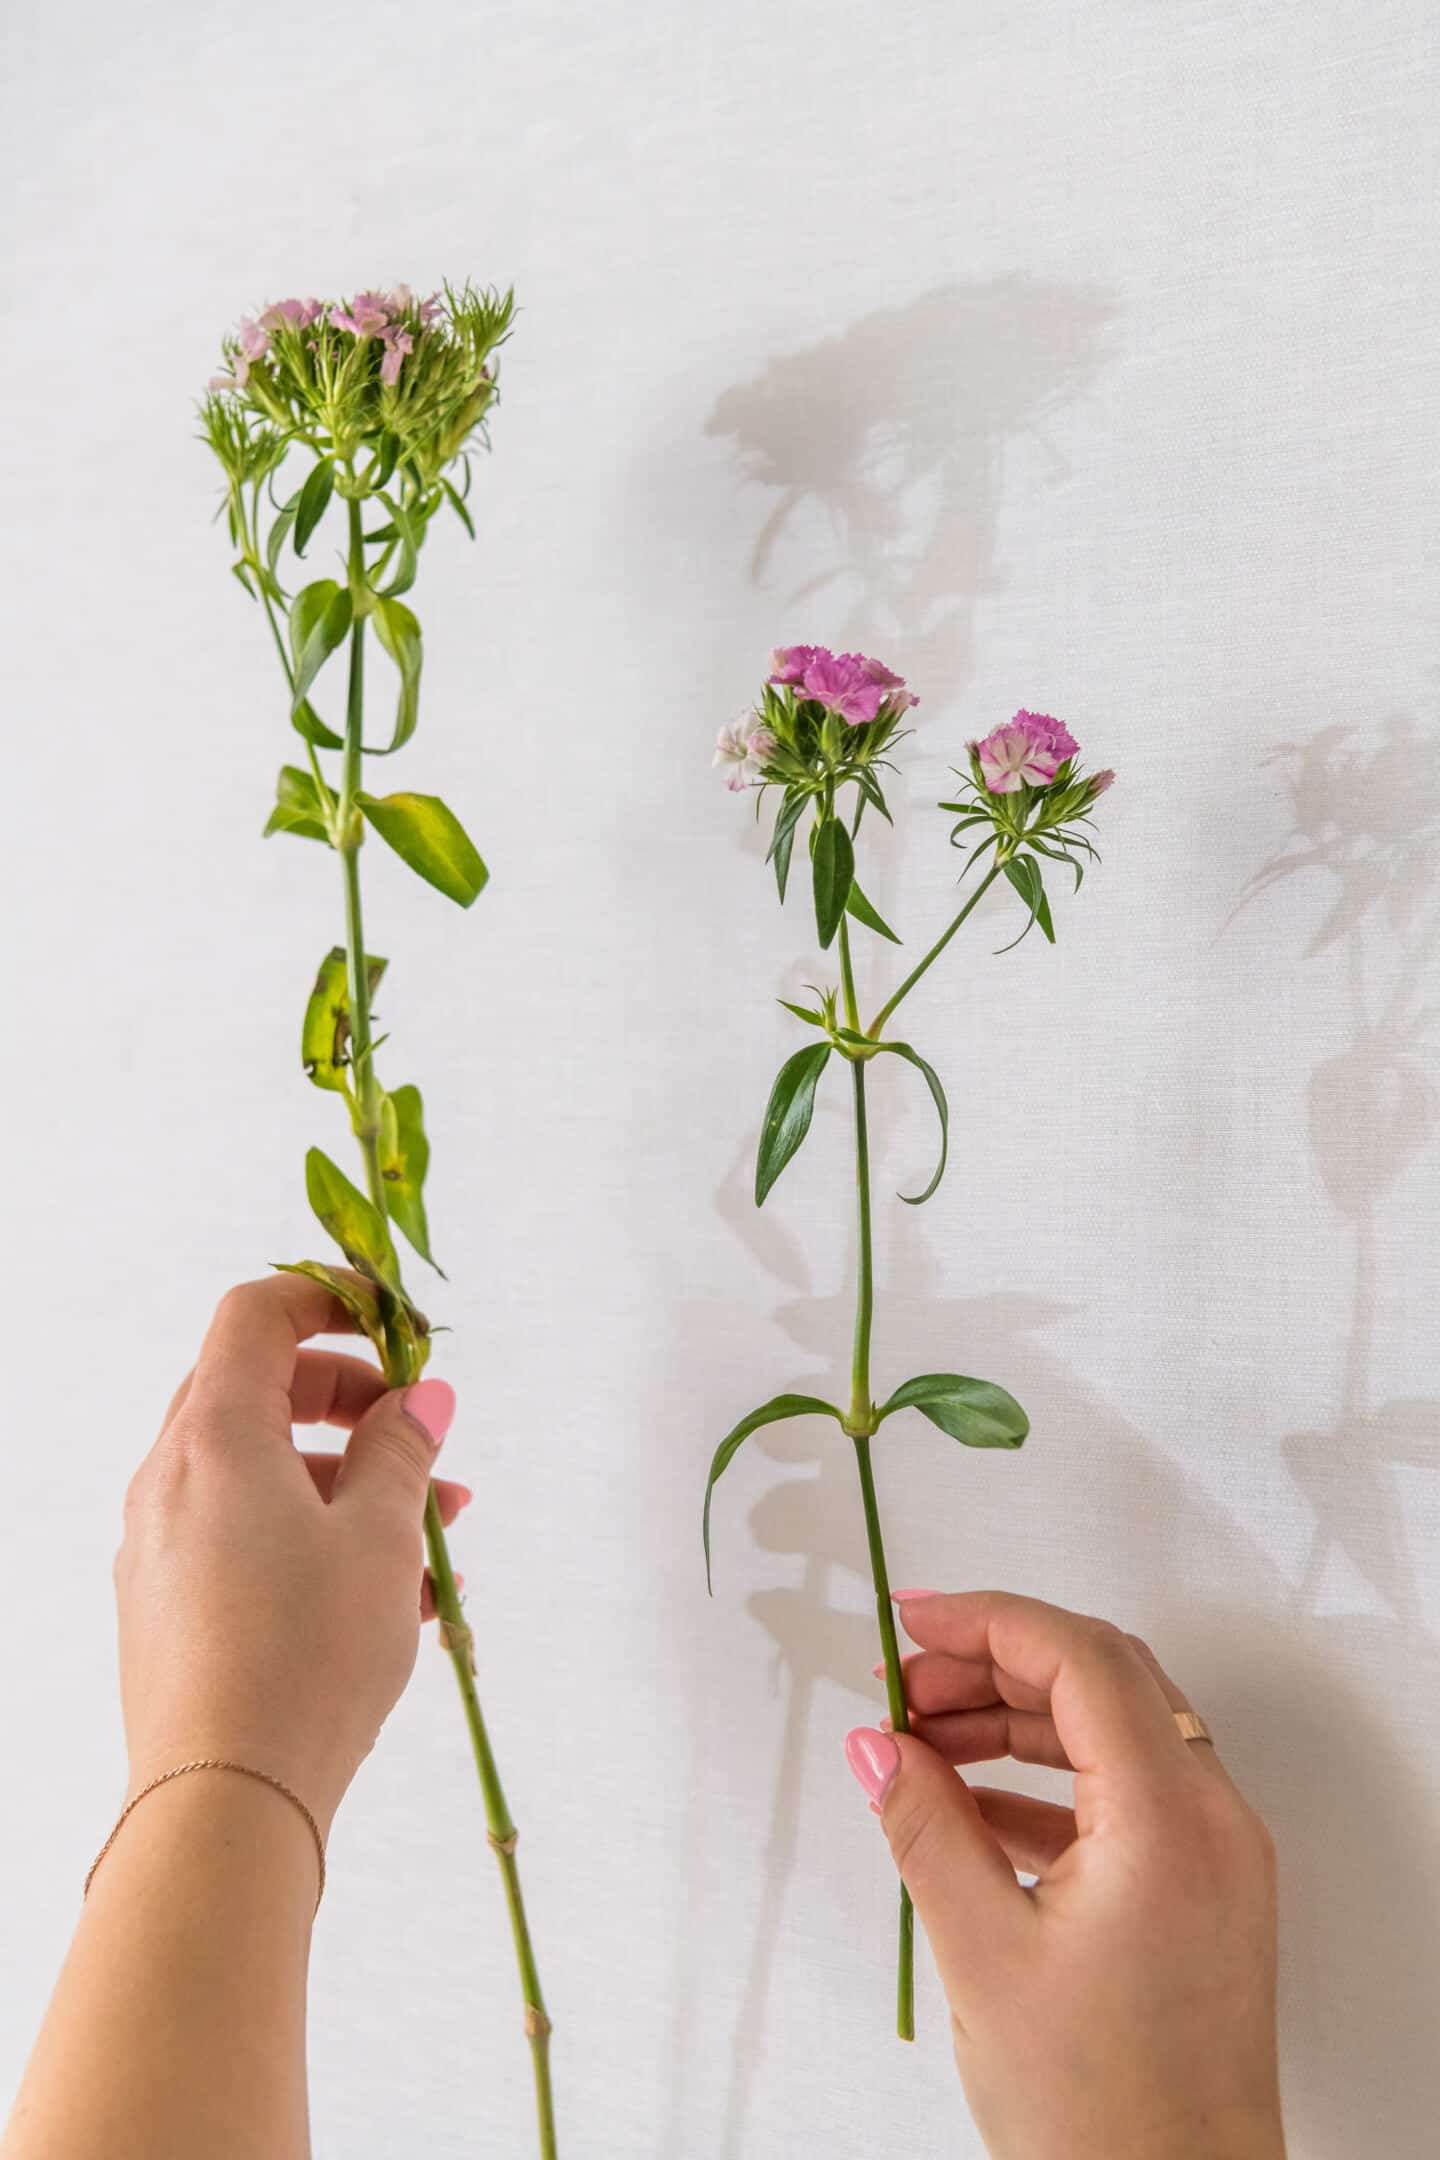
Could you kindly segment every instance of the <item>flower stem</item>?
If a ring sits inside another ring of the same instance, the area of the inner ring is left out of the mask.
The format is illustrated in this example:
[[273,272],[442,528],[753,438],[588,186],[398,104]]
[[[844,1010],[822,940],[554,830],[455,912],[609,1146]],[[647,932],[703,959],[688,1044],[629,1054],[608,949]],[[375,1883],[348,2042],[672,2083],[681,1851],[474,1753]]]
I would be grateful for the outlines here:
[[[556,2129],[549,2061],[550,2021],[546,2013],[515,1857],[518,1834],[509,1811],[479,1701],[471,1631],[465,1619],[432,1482],[427,1494],[424,1525],[428,1562],[441,1637],[454,1669],[471,1743],[486,1816],[488,1840],[500,1867],[525,2009],[525,2029],[533,2058],[540,2160],[557,2160]],[[364,669],[364,617],[357,613],[351,633],[345,741],[338,820],[343,874],[355,1125],[370,1200],[382,1217],[389,1217],[380,1155],[381,1099],[373,1061],[369,974],[365,955],[359,862],[364,827],[355,801],[361,783]],[[365,575],[359,504],[350,501],[350,580],[357,591]],[[415,1373],[387,1371],[385,1377],[391,1386],[408,1384]]]
[[[846,1423],[855,1448],[885,1670],[889,1712],[894,1731],[904,1733],[910,1728],[871,1460],[871,1438],[875,1414],[870,1392],[869,1364],[874,1300],[870,1173],[864,1061],[851,1060],[854,1109],[859,1257],[850,1408]],[[914,2040],[913,1909],[909,1893],[901,1884],[897,1978],[897,2033],[904,2040]],[[853,1002],[853,986],[847,937],[842,923],[841,938],[842,971],[848,996]]]
[[948,927],[877,1014],[868,1031],[871,1037],[879,1037],[887,1020],[937,959],[1002,869],[1003,863],[993,864]]

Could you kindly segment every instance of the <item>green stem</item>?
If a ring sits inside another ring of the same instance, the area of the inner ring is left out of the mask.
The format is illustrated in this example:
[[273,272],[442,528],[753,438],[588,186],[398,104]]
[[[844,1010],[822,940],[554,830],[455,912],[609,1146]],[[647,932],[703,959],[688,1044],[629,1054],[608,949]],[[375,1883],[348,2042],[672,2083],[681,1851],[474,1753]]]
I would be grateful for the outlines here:
[[989,887],[1001,873],[1003,864],[995,862],[944,932],[878,1013],[867,1032],[877,1039],[883,1030],[886,1021],[937,959]]
[[[485,1810],[488,1839],[500,1869],[525,2007],[525,2030],[532,2054],[540,2160],[556,2160],[557,2140],[549,2061],[551,2025],[545,2007],[515,1856],[518,1833],[511,1818],[482,1713],[476,1682],[472,1632],[466,1622],[432,1483],[427,1494],[424,1525],[427,1556],[438,1620],[460,1693]],[[361,784],[364,667],[364,616],[357,613],[352,630],[339,822],[344,889],[355,1123],[370,1199],[383,1218],[388,1212],[380,1155],[380,1092],[374,1071],[368,971],[366,964],[359,870],[363,825],[355,800]],[[359,505],[350,501],[350,580],[357,597],[365,574]],[[415,1373],[386,1372],[390,1385],[405,1385]]]
[[[851,1065],[854,1103],[859,1257],[850,1408],[847,1423],[855,1448],[886,1679],[888,1706],[894,1732],[909,1731],[908,1713],[871,1460],[871,1441],[875,1412],[871,1398],[869,1367],[874,1297],[870,1174],[864,1062],[857,1059]],[[914,2039],[914,1929],[911,1897],[901,1884],[897,1976],[897,2033],[904,2040]],[[848,945],[842,941],[842,971],[849,980]]]

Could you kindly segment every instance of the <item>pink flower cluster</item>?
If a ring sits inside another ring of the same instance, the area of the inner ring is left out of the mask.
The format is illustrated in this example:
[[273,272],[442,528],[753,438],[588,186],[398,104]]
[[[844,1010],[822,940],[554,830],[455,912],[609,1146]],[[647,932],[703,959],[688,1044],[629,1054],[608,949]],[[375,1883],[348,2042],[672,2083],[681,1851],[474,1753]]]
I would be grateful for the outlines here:
[[828,649],[810,646],[778,648],[771,654],[771,683],[794,687],[800,696],[819,703],[853,726],[874,720],[884,705],[897,713],[918,704],[918,698],[907,690],[903,679],[875,659],[856,653],[835,654]]
[[[1011,721],[996,728],[985,740],[969,745],[978,759],[988,792],[1006,794],[1018,792],[1022,785],[1040,788],[1050,785],[1062,765],[1078,752],[1078,745],[1063,723],[1050,716],[1020,710]],[[1114,774],[1102,776],[1107,786]]]
[[300,331],[324,317],[334,328],[347,332],[358,340],[378,337],[385,349],[380,372],[382,382],[392,386],[397,382],[404,356],[414,350],[414,336],[403,327],[406,314],[415,313],[422,329],[428,328],[441,313],[438,295],[416,303],[408,286],[401,284],[391,292],[367,291],[356,296],[349,304],[329,307],[317,299],[288,299],[268,306],[257,318],[242,318],[237,331],[238,352],[232,374],[211,377],[210,389],[243,389],[253,363],[270,353],[272,333],[283,326]]

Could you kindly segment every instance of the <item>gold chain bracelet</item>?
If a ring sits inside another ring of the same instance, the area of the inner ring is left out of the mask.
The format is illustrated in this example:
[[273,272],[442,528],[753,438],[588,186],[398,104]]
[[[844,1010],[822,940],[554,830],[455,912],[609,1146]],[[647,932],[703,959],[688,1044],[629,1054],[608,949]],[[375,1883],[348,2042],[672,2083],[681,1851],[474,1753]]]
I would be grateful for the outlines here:
[[191,1772],[206,1770],[217,1770],[233,1772],[269,1786],[288,1800],[304,1818],[314,1841],[318,1863],[319,1881],[316,1903],[317,1911],[325,1890],[326,1872],[325,1846],[319,1826],[312,1812],[301,1798],[277,1777],[246,1764],[226,1759],[203,1759],[182,1764],[156,1777],[127,1803],[91,1866],[85,1880],[83,1895],[87,1898],[96,1872],[116,1841],[126,1821],[143,1800],[158,1789]]

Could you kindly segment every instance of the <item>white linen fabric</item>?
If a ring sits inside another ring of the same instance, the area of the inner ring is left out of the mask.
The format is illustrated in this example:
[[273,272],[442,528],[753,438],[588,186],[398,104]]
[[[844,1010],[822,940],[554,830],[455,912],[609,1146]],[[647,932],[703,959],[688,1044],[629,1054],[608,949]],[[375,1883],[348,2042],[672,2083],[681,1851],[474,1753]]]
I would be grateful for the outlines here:
[[[843,1387],[853,1281],[844,1089],[829,1089],[805,1149],[757,1216],[749,1172],[765,1092],[800,1031],[774,1001],[817,974],[805,904],[778,911],[754,821],[708,768],[713,735],[754,693],[777,640],[862,647],[922,693],[890,834],[868,826],[861,874],[913,955],[946,918],[957,865],[935,808],[965,741],[1023,705],[1059,714],[1120,781],[1099,811],[1103,866],[1055,903],[1060,943],[991,957],[1019,918],[995,897],[906,1009],[906,1032],[951,1091],[952,1173],[922,1211],[888,1198],[929,1167],[934,1115],[913,1071],[877,1075],[878,1385],[949,1367],[1008,1384],[1034,1419],[1021,1456],[968,1454],[915,1417],[886,1426],[878,1477],[898,1580],[1013,1587],[1109,1614],[1148,1637],[1206,1714],[1283,1852],[1286,2086],[1297,2155],[1421,2160],[1437,2117],[1440,1411],[1434,1350],[1440,795],[1435,12],[1420,0],[1026,0],[1004,7],[767,0],[220,7],[63,0],[12,22],[1,143],[14,210],[6,294],[7,1367],[0,1679],[6,1734],[0,2098],[12,2088],[123,1779],[108,1570],[125,1483],[222,1287],[322,1244],[303,1202],[302,1150],[345,1139],[295,1059],[300,1004],[338,925],[336,881],[320,850],[258,834],[290,738],[262,623],[234,582],[191,409],[226,326],[268,298],[448,275],[515,281],[522,305],[469,544],[437,528],[416,595],[428,641],[421,725],[391,784],[442,792],[473,828],[494,880],[468,918],[368,849],[371,940],[388,956],[386,1072],[426,1091],[443,1373],[461,1398],[444,1465],[480,1493],[457,1536],[551,2004],[566,2153],[590,2160],[974,2160],[938,1992],[922,1946],[918,2046],[890,2037],[895,1883],[840,1741],[880,1711],[858,1502],[845,1443],[810,1422],[756,1436],[716,1493],[716,1599],[705,1597],[698,1519],[707,1456],[734,1418],[778,1389]],[[527,2154],[531,2109],[507,1935],[446,1666],[432,1648],[336,1826],[313,1985],[315,2140],[323,2159]],[[893,983],[890,955],[865,939],[864,980]]]

